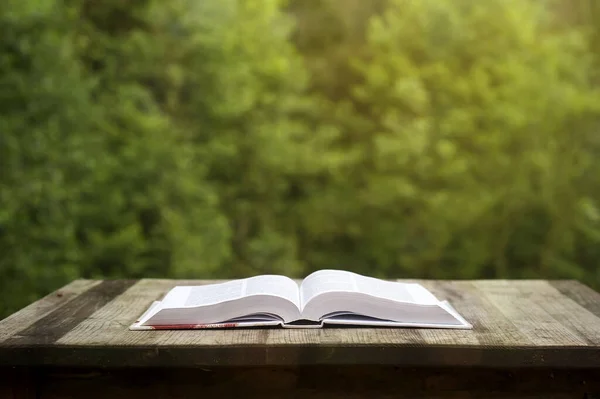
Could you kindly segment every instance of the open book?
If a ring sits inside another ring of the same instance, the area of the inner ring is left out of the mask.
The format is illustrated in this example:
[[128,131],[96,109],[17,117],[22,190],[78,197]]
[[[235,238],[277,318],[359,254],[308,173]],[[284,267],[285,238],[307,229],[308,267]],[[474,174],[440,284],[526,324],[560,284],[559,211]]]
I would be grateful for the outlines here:
[[345,271],[331,270],[321,270],[311,274],[299,284],[290,278],[276,275],[265,275],[202,286],[176,286],[160,301],[154,302],[146,312],[131,326],[129,330],[188,329],[274,326],[290,328],[318,328],[324,325],[341,325],[387,327],[409,327],[470,329],[471,325],[447,302],[438,300],[432,293],[419,284],[386,281]]

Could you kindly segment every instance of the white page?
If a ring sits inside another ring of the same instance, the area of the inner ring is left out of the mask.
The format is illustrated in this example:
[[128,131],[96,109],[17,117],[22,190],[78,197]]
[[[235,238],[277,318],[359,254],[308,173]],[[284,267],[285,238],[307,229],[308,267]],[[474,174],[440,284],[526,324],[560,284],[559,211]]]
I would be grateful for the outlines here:
[[[258,295],[268,295],[282,297],[299,306],[299,292],[297,283],[287,277],[272,275],[264,275],[212,285],[195,286],[187,287],[176,287],[187,290],[187,295],[180,293],[176,295],[175,293],[169,293],[165,299],[165,304],[169,304],[170,296],[179,297],[183,294],[185,297],[185,301],[182,305],[187,307],[194,306],[204,306],[222,302],[234,300],[249,296]],[[180,307],[181,305],[176,299],[172,307]]]
[[[249,313],[261,313],[270,308],[269,312],[282,312],[281,316],[290,318],[292,314],[299,313],[300,299],[298,283],[286,276],[266,275],[214,284],[195,286],[177,286],[170,290],[161,302],[159,306],[155,306],[143,316],[140,322],[145,324],[150,318],[158,317],[163,314],[161,321],[182,318],[185,310],[203,307],[210,309],[214,305],[241,300],[248,298],[248,302],[241,302],[233,307],[244,312],[248,306]],[[281,298],[270,306],[268,296]],[[285,300],[290,305],[281,305],[281,299]],[[162,310],[172,312],[165,314]]]
[[245,296],[254,295],[269,295],[278,296],[286,299],[295,304],[298,308],[300,307],[299,288],[298,284],[293,280],[285,276],[273,275],[265,275],[261,276],[253,277],[246,280]]
[[236,281],[238,280],[219,284],[188,287],[189,291],[184,306],[202,306],[238,299],[244,296],[245,285],[245,281]]
[[400,302],[414,303],[431,305],[440,303],[437,299],[425,289],[418,284],[402,283],[388,281],[360,275],[351,272],[336,270],[321,270],[311,274],[303,281],[301,289],[301,302],[303,306],[316,296],[323,293],[330,292],[359,292],[379,298]]
[[311,274],[304,279],[301,286],[300,294],[302,307],[317,295],[328,292],[337,292],[341,291],[352,292],[356,291],[357,289],[353,273],[343,271],[331,270],[321,270]]
[[359,275],[355,275],[356,286],[359,292],[380,298],[400,302],[415,303],[423,305],[432,305],[440,303],[436,298],[423,287],[418,284],[389,281]]

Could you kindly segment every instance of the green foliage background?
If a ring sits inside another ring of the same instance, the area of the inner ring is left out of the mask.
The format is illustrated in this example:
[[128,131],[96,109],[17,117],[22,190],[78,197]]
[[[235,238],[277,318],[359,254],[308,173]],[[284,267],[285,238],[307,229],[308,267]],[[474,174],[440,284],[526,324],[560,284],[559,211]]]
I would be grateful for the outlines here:
[[266,272],[300,276],[321,268],[343,268],[382,277],[465,278],[574,278],[600,288],[600,7],[595,0],[371,0],[203,0],[157,1],[9,0],[0,2],[0,316],[4,316],[75,278],[160,277],[235,278]]

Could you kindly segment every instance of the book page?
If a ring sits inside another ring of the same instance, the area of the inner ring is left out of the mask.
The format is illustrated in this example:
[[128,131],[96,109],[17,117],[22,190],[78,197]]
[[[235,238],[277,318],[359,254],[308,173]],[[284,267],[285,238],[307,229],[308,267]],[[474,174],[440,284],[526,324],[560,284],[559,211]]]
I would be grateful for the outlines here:
[[425,305],[433,304],[437,304],[438,300],[426,290],[417,284],[405,283],[383,280],[359,275],[355,275],[355,279],[358,293],[359,292],[379,298],[400,302],[413,303]]
[[318,295],[329,292],[358,292],[380,298],[394,301],[423,304],[434,304],[438,303],[437,299],[417,284],[400,283],[359,275],[351,272],[335,270],[323,270],[310,274],[303,282],[301,288],[301,304],[303,308],[312,298]]
[[297,283],[287,277],[274,275],[265,275],[244,279],[231,281],[218,284],[201,286],[183,287],[188,289],[187,295],[183,306],[204,306],[239,299],[245,297],[257,295],[267,295],[280,297],[288,300],[299,307],[299,289]]
[[313,273],[306,277],[301,284],[300,295],[302,308],[303,306],[316,296],[328,292],[337,292],[341,291],[348,292],[355,292],[357,289],[353,273],[343,271],[331,270],[322,270]]
[[287,277],[275,275],[265,275],[246,279],[246,285],[245,296],[256,295],[270,295],[282,297],[292,302],[299,308],[300,302],[299,285],[293,280]]
[[232,281],[220,284],[186,287],[189,291],[184,306],[202,306],[227,301],[238,299],[244,296],[244,281]]

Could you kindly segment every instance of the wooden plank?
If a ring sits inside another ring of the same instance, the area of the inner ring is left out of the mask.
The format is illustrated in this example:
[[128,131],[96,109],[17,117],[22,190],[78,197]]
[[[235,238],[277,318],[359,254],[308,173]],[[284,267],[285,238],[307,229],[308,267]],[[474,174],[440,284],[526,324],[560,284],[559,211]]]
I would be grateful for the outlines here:
[[[426,344],[419,330],[413,329],[361,329],[343,328],[325,329],[321,331],[293,329],[251,329],[227,330],[183,331],[143,332],[132,333],[124,328],[133,322],[148,306],[152,301],[161,298],[175,283],[171,280],[143,280],[121,295],[113,302],[97,312],[63,337],[58,343],[66,345],[107,345],[130,346],[140,345],[179,346],[238,346],[246,344],[275,346],[286,345],[359,345],[369,342],[375,344],[405,344],[413,346]],[[204,284],[208,281],[191,280],[184,284]],[[459,333],[464,335],[464,331]]]
[[49,371],[40,390],[40,398],[57,398],[85,396],[89,398],[120,397],[134,398],[151,397],[163,397],[180,398],[202,395],[208,397],[295,398],[462,398],[468,397],[487,398],[520,398],[581,399],[588,392],[599,387],[600,376],[597,370],[580,370],[572,372],[562,370],[542,371],[451,369],[417,369],[374,366],[362,367],[245,368],[186,369],[172,370],[166,369],[102,371],[96,373],[87,371]]
[[[522,297],[528,298],[530,302],[535,304],[540,310],[546,312],[550,317],[554,319],[555,323],[569,330],[589,345],[595,347],[600,346],[600,318],[595,314],[566,295],[549,283],[544,281],[537,284],[536,289],[531,289],[530,285],[517,282],[514,286],[520,291]],[[571,284],[570,286],[580,291],[578,292],[584,292],[582,284]],[[591,298],[598,298],[597,294]]]
[[[311,365],[392,364],[406,366],[561,367],[600,367],[600,347],[592,342],[594,325],[591,313],[543,282],[521,282],[519,288],[509,287],[512,283],[492,281],[423,281],[441,299],[448,299],[476,328],[472,331],[419,329],[332,328],[318,330],[256,329],[184,331],[129,331],[128,327],[154,300],[159,299],[173,286],[206,283],[200,280],[156,280],[148,279],[132,284],[114,285],[110,294],[99,295],[108,288],[96,288],[96,293],[83,295],[67,308],[51,316],[47,315],[11,338],[8,343],[0,343],[0,365],[39,365],[97,367],[155,367],[262,366]],[[591,323],[588,327],[578,324],[558,323],[559,316],[567,318],[585,312],[583,322]],[[548,300],[569,302],[549,309],[544,302]]]
[[548,281],[552,286],[560,292],[596,316],[600,318],[600,293],[593,290],[591,288],[576,281],[568,280],[570,281]]
[[50,313],[55,311],[66,304],[70,302],[86,291],[100,283],[100,281],[94,280],[85,280],[81,279],[74,281],[60,289],[33,303],[8,317],[0,322],[0,343],[21,330],[28,327],[38,320],[45,317]]
[[[262,345],[312,345],[323,344],[358,345],[367,342],[378,344],[406,344],[415,346],[426,344],[420,330],[412,329],[383,329],[345,328],[325,329],[317,333],[313,330],[277,329],[205,330],[201,334],[196,331],[130,332],[124,328],[133,322],[149,305],[154,300],[159,299],[176,284],[180,285],[203,284],[212,281],[193,280],[173,282],[172,280],[149,280],[142,280],[121,295],[112,303],[99,310],[59,340],[58,344],[71,345],[117,345],[121,346],[144,345],[176,346],[183,345],[203,346],[218,345],[241,345],[245,344]],[[455,335],[465,337],[473,333],[465,331],[454,331]],[[467,342],[476,343],[474,338],[464,338]],[[455,344],[454,340],[446,343]]]
[[498,309],[472,281],[433,281],[420,281],[420,283],[432,292],[439,300],[448,300],[454,308],[474,326],[473,331],[466,331],[456,334],[456,331],[436,330],[427,330],[426,335],[427,344],[440,344],[451,345],[455,344],[466,345],[477,345],[483,347],[508,347],[513,346],[524,347],[532,345],[532,341],[517,328],[513,322]]
[[283,361],[287,364],[296,364],[301,365],[338,363],[343,364],[356,362],[377,363],[378,361],[385,362],[384,357],[388,357],[388,361],[396,362],[401,358],[408,360],[408,358],[399,353],[394,354],[392,348],[404,348],[415,349],[423,346],[423,338],[419,330],[415,329],[361,328],[350,328],[326,328],[318,330],[283,329],[270,330],[265,347],[264,361],[268,364],[279,364]]
[[90,288],[78,296],[76,300],[71,301],[40,318],[30,325],[15,334],[4,341],[2,345],[12,346],[43,345],[52,344],[80,323],[87,319],[91,314],[102,307],[128,288],[135,283],[135,280],[115,280],[113,281],[104,281]]
[[[551,346],[560,347],[568,347],[587,346],[588,342],[568,327],[552,316],[542,304],[541,300],[559,302],[566,299],[555,290],[553,295],[547,290],[548,284],[544,281],[523,281],[489,280],[487,281],[479,281],[473,282],[505,317],[511,320],[524,335],[536,346],[545,347]],[[504,334],[503,330],[497,329],[495,334]],[[568,314],[563,316],[570,317]]]
[[[180,342],[185,345],[195,345],[204,343],[219,344],[219,336],[224,331],[204,331],[200,334],[196,331],[162,331],[132,332],[127,329],[150,305],[154,300],[159,300],[172,288],[177,285],[200,285],[216,281],[210,280],[188,280],[142,279],[91,315],[57,341],[59,345],[141,346],[148,345],[163,345],[167,342],[171,342],[170,337],[178,337],[183,336],[184,338],[175,338],[175,342]],[[240,338],[241,342],[255,342],[243,336],[248,331],[235,331]],[[193,337],[202,337],[202,342],[195,342]]]
[[[308,330],[237,330],[233,336],[226,330],[206,331],[202,334],[192,331],[167,331],[159,335],[152,333],[132,333],[124,329],[144,311],[152,300],[160,299],[174,284],[202,284],[206,281],[193,280],[176,283],[170,280],[142,280],[107,306],[99,310],[58,341],[62,344],[75,344],[88,345],[92,344],[121,345],[151,344],[166,345],[237,345],[245,343],[277,345],[327,344],[332,343],[348,345],[370,342],[376,344],[401,343],[413,345],[439,344],[444,345],[523,346],[532,345],[533,340],[540,340],[537,335],[528,337],[525,331],[519,330],[507,315],[501,311],[502,303],[494,303],[486,295],[486,287],[490,286],[488,296],[495,299],[499,295],[504,299],[515,299],[498,291],[499,283],[514,291],[507,282],[491,282],[447,281],[443,282],[427,281],[421,282],[439,297],[448,299],[461,313],[476,325],[473,331],[375,329],[327,329],[318,335]],[[526,297],[508,305],[508,312],[521,311],[514,320],[521,322],[530,315],[522,310],[531,306]],[[581,340],[572,341],[573,331],[554,337],[553,345],[586,344]],[[546,312],[538,311],[543,323],[556,323],[555,319]],[[534,286],[543,287],[545,282],[532,282]]]

